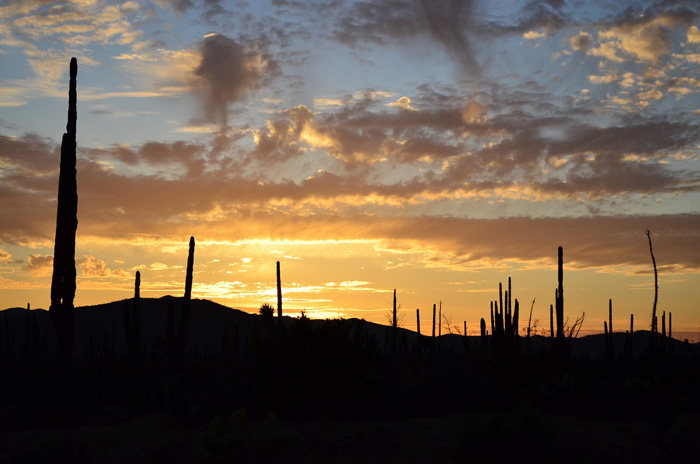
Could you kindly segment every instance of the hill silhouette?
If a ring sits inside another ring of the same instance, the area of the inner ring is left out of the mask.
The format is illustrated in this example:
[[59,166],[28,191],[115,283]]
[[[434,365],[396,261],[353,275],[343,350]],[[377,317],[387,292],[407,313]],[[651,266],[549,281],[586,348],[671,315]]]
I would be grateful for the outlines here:
[[[187,343],[187,356],[205,359],[222,355],[223,330],[236,331],[238,347],[233,347],[241,353],[255,336],[256,331],[264,330],[265,325],[261,316],[232,308],[205,299],[192,299],[191,304],[191,318]],[[125,305],[134,305],[134,298],[75,308],[75,340],[73,356],[81,360],[105,344],[114,350],[112,354],[116,357],[124,357],[126,353],[124,311]],[[49,354],[56,351],[57,343],[47,310],[31,309],[31,323],[37,326],[27,331],[27,308],[9,308],[0,312],[0,340],[5,336],[5,329],[9,337],[8,345],[12,353],[20,353],[27,345],[27,335],[36,330],[39,336],[46,339],[45,349]],[[144,356],[162,351],[167,335],[167,307],[172,305],[176,322],[180,319],[184,302],[182,297],[165,296],[158,298],[140,298],[141,310],[141,343]],[[604,333],[579,337],[572,343],[571,356],[575,358],[597,358],[606,356],[606,342]],[[388,350],[393,327],[362,320],[348,319],[362,323],[363,330],[375,340],[382,351]],[[641,330],[633,333],[634,341],[631,356],[637,359],[649,349],[651,331]],[[454,351],[464,346],[464,337],[459,334],[445,334],[437,338],[443,349]],[[687,345],[678,339],[668,339],[668,349],[680,356],[694,356],[697,344]],[[417,332],[397,327],[398,339],[404,339],[406,350],[420,342]],[[536,352],[550,346],[551,338],[534,334],[530,339],[531,351]],[[626,343],[626,333],[616,331],[613,335],[614,352],[621,357]],[[479,346],[480,336],[468,336],[468,344],[474,348]],[[314,327],[324,324],[329,320],[309,319],[309,324]],[[289,326],[296,318],[283,316],[284,325]],[[420,336],[421,340],[429,340],[430,336]],[[520,337],[522,344],[526,337]],[[9,323],[8,329],[2,328]]]

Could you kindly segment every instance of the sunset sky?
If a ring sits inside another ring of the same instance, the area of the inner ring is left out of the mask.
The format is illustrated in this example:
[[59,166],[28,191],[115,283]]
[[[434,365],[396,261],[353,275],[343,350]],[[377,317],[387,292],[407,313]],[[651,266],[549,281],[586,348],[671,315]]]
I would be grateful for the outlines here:
[[275,261],[281,261],[285,313],[294,315],[304,308],[311,317],[359,317],[384,323],[396,287],[405,328],[416,329],[415,308],[421,308],[422,331],[427,334],[432,304],[442,302],[443,311],[459,328],[465,320],[472,335],[510,275],[525,323],[531,306],[540,332],[549,326],[549,305],[554,303],[557,246],[564,246],[565,312],[572,320],[586,312],[582,333],[600,332],[612,297],[616,332],[628,329],[630,312],[635,314],[635,329],[649,329],[655,281],[645,230],[650,229],[659,271],[659,311],[673,312],[674,336],[698,339],[700,319],[700,2],[684,1],[498,1],[476,0],[288,1],[162,0],[117,2],[101,0],[1,0],[0,15],[0,307],[48,308],[55,226],[60,141],[66,125],[69,59],[78,58],[78,205],[76,306],[132,297],[135,270],[140,270],[144,297],[183,294],[189,236],[197,238],[193,295],[253,312],[264,302],[275,304]]

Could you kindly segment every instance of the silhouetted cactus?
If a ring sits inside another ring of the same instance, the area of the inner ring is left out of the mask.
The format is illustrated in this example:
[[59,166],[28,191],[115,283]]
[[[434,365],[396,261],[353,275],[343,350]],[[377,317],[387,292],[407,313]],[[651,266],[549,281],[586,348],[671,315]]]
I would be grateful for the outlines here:
[[432,329],[432,337],[434,338],[436,335],[436,304],[434,304],[433,307]]
[[416,311],[417,329],[417,334],[420,339],[421,332],[420,331],[420,315],[419,308],[417,308]]
[[564,300],[563,291],[564,293],[563,284],[563,250],[562,246],[558,246],[558,290],[556,294],[556,336],[559,340],[564,338]]
[[193,273],[195,242],[194,237],[190,237],[186,274],[185,291],[183,301],[183,307],[177,332],[175,332],[175,325],[174,310],[171,304],[168,304],[167,311],[167,315],[166,332],[168,349],[172,368],[177,369],[183,364],[189,323],[189,318],[191,303],[191,295],[193,279]]
[[124,317],[124,323],[125,339],[127,350],[127,357],[132,365],[137,364],[141,350],[140,340],[141,336],[140,305],[140,271],[136,271],[135,278],[135,286],[133,302],[132,306],[125,300]]
[[76,286],[75,242],[77,223],[76,145],[77,95],[76,86],[77,60],[73,57],[70,62],[69,103],[67,127],[62,139],[58,194],[57,215],[51,293],[51,303],[49,311],[58,343],[59,357],[64,368],[68,368],[72,356],[74,335],[74,302]]
[[658,330],[656,313],[658,300],[658,276],[656,263],[653,251],[651,236],[649,230],[647,230],[646,234],[648,238],[649,247],[654,271],[654,289],[655,287],[653,306],[651,320],[652,322],[650,342],[653,350],[655,343],[655,335]]
[[193,280],[194,250],[195,252],[195,238],[190,236],[186,274],[185,292],[184,296],[182,316],[181,317],[178,336],[180,347],[180,357],[184,356],[184,353],[189,324],[189,318],[191,303],[191,296]]
[[27,304],[26,313],[25,327],[26,333],[25,338],[26,342],[25,347],[25,361],[31,361],[31,316],[30,303]]
[[666,337],[666,318],[665,311],[663,311],[662,314],[662,333],[663,337]]
[[669,350],[669,354],[672,355],[673,353],[673,347],[674,347],[672,335],[672,314],[673,313],[669,312],[668,319],[668,334]]
[[632,356],[634,352],[633,349],[634,348],[633,343],[634,335],[633,337],[634,319],[634,315],[630,313],[630,320],[629,341],[629,346],[630,356]]
[[276,263],[276,269],[277,291],[277,302],[278,318],[280,318],[280,324],[283,313],[282,310],[282,297],[281,282],[280,263],[278,260]]
[[393,312],[392,327],[396,330],[398,326],[397,323],[397,306],[396,293],[396,289],[394,289],[393,294]]
[[480,332],[481,348],[484,352],[485,351],[487,346],[486,327],[486,323],[484,319],[485,318],[481,318],[480,323]]
[[662,314],[662,342],[661,346],[662,352],[666,353],[665,352],[667,343],[666,330],[666,318],[665,311],[663,311]]
[[614,359],[614,341],[613,332],[612,299],[609,299],[609,311],[608,334],[609,357]]
[[511,330],[512,322],[511,318],[512,316],[510,312],[509,305],[509,294],[507,290],[505,293],[505,305],[503,309],[502,307],[502,312],[504,312],[504,335],[506,340],[509,340],[511,336]]
[[499,299],[498,304],[494,304],[495,308],[496,322],[496,329],[499,337],[502,336],[503,328],[503,308],[504,310],[503,301],[503,294],[502,283],[499,282]]
[[553,305],[550,304],[550,337],[553,338],[554,338],[554,326],[553,309]]

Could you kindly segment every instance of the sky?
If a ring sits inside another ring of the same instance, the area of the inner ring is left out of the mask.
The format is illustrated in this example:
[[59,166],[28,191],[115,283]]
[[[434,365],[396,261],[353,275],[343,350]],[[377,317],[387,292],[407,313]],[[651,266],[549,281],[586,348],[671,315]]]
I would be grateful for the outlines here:
[[513,295],[520,303],[521,329],[531,313],[538,334],[547,331],[557,280],[557,246],[564,247],[564,314],[572,321],[585,312],[582,334],[602,331],[612,298],[615,331],[626,331],[632,313],[636,330],[649,328],[654,296],[654,276],[646,230],[650,230],[659,274],[659,313],[672,311],[674,336],[698,339],[700,327],[700,2],[688,1],[467,0],[291,1],[160,0],[116,2],[109,0],[0,0],[0,307],[48,308],[55,228],[60,142],[67,119],[68,67],[71,56],[78,60],[78,204],[76,305],[89,305],[132,297],[135,271],[141,271],[141,296],[183,295],[189,236],[196,239],[193,295],[254,313],[262,303],[276,304],[276,260],[281,262],[285,314],[315,317],[358,317],[385,324],[396,288],[401,324],[415,331],[417,307],[421,310],[421,331],[428,334],[433,303],[443,306],[444,332],[462,330],[478,334],[480,317],[489,320],[489,305],[511,276]]

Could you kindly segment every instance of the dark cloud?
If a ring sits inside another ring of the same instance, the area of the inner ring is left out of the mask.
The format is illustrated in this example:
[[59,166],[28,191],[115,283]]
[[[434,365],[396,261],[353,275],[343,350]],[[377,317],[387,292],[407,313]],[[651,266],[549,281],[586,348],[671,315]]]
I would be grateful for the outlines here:
[[354,3],[342,14],[338,14],[330,36],[338,42],[354,47],[363,44],[385,45],[389,43],[404,43],[420,38],[430,38],[441,44],[447,53],[467,69],[474,72],[478,71],[474,48],[469,37],[472,14],[473,0],[422,0],[418,1],[408,0],[390,0],[379,2],[360,1]]
[[475,57],[475,52],[468,36],[468,32],[471,28],[471,23],[473,4],[473,0],[421,0],[422,11],[428,24],[431,35],[444,45],[452,57],[462,64],[466,69],[473,72],[478,71],[477,61]]
[[208,119],[226,126],[228,122],[228,109],[229,105],[238,101],[243,97],[245,93],[259,89],[273,76],[279,71],[276,63],[268,52],[258,43],[248,43],[244,45],[225,35],[215,34],[206,37],[202,42],[200,49],[201,57],[200,63],[194,71],[195,75],[199,77],[198,85],[205,99],[205,109]]
[[191,0],[156,0],[158,3],[169,6],[175,12],[179,14],[183,14],[184,13],[191,8],[194,7],[194,2]]

